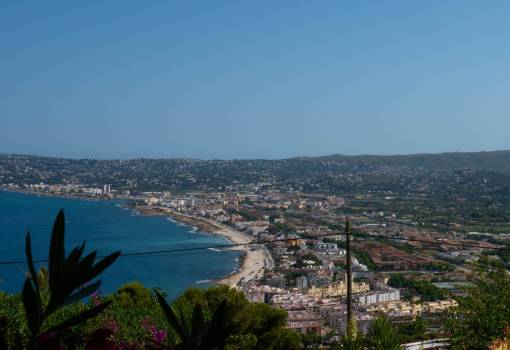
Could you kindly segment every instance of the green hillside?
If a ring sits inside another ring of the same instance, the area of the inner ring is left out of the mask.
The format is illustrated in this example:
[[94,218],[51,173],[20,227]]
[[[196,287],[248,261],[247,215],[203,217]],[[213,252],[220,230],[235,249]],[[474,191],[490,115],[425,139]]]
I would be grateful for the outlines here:
[[340,161],[365,163],[369,165],[380,166],[385,165],[394,167],[397,166],[420,167],[431,169],[442,170],[473,169],[480,169],[506,173],[510,171],[510,151],[505,151],[477,152],[457,152],[433,154],[392,155],[361,155],[357,156],[335,155],[311,158],[318,160]]

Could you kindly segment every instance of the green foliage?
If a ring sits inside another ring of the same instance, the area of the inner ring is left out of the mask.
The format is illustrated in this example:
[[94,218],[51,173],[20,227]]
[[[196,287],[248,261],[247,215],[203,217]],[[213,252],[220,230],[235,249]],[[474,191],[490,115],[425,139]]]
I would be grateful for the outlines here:
[[188,320],[180,308],[178,316],[160,294],[156,292],[156,295],[170,327],[175,331],[179,338],[179,342],[176,345],[176,349],[191,350],[223,349],[232,331],[232,320],[227,319],[227,310],[228,304],[226,298],[222,301],[213,313],[210,320],[205,319],[202,305],[199,302],[194,304],[191,320]]
[[392,325],[387,319],[383,317],[379,317],[372,321],[370,327],[366,336],[366,346],[368,350],[402,350],[400,338],[396,330]]
[[422,317],[418,316],[414,322],[406,323],[402,324],[398,326],[398,332],[400,336],[402,343],[405,343],[417,341],[430,339],[430,335],[427,332],[428,322],[423,319]]
[[[215,312],[225,301],[224,316],[227,327],[222,334],[225,339],[224,350],[256,350],[269,349],[278,350],[302,348],[300,335],[293,331],[286,329],[286,311],[278,310],[266,304],[250,303],[242,293],[224,286],[204,290],[192,288],[184,293],[170,305],[180,324],[192,334],[201,333],[208,328],[217,336],[221,334],[217,325],[212,326]],[[96,295],[87,303],[80,302],[61,308],[46,321],[46,327],[50,328],[59,324],[68,317],[88,309],[95,304],[109,302],[110,306],[101,314],[73,328],[75,333],[84,334],[91,334],[102,328],[109,327],[115,330],[110,337],[116,344],[128,344],[135,348],[152,347],[154,342],[145,325],[151,325],[153,329],[162,330],[168,327],[168,322],[157,300],[153,298],[143,298],[138,302],[131,303],[126,307],[124,299],[116,297],[126,290],[125,286],[111,296],[101,297]],[[8,344],[14,344],[17,336],[23,338],[29,335],[28,325],[24,316],[22,300],[20,296],[11,296],[0,292],[0,318],[5,317],[9,322],[6,334]],[[167,338],[162,345],[174,348],[185,348],[173,326],[169,328]],[[199,322],[197,304],[202,309],[203,323]],[[149,291],[139,285],[137,289],[144,289],[140,294],[145,295]],[[192,324],[196,325],[193,333]],[[196,339],[206,339],[201,336]],[[195,314],[195,322],[192,321]]]
[[[502,260],[508,269],[510,266],[510,244],[508,243],[506,243],[504,249],[499,249],[494,251],[494,253]],[[502,244],[500,243],[499,243],[497,244]]]
[[0,349],[9,348],[9,345],[15,348],[15,344],[22,344],[22,339],[28,337],[28,326],[24,317],[24,311],[21,296],[12,296],[2,292],[0,292]]
[[[134,303],[130,306],[125,306],[125,301],[116,297],[117,291],[114,295],[103,298],[112,302],[107,310],[96,319],[95,326],[101,326],[102,324],[115,323],[117,328],[114,337],[117,343],[126,342],[132,344],[142,342],[148,336],[147,331],[144,326],[151,323],[157,329],[166,329],[166,323],[165,318],[157,301],[151,297],[149,299],[143,298]],[[150,294],[150,290],[143,287],[144,291],[143,294],[148,293]],[[168,335],[171,338],[175,335],[172,333]]]
[[419,281],[405,278],[402,274],[392,274],[389,280],[389,285],[395,288],[404,288],[408,289],[415,294],[419,294],[423,301],[433,301],[445,299],[448,295],[445,291],[435,286],[429,281]]
[[152,298],[150,290],[144,287],[141,283],[137,282],[131,282],[120,287],[117,291],[114,296],[115,300],[121,305],[125,307],[129,307],[145,305],[150,302]]
[[257,303],[250,303],[245,297],[243,293],[225,286],[219,286],[205,290],[193,288],[189,289],[172,303],[171,309],[177,317],[173,324],[177,321],[184,327],[190,327],[193,323],[193,316],[196,312],[196,305],[200,305],[205,324],[212,322],[215,313],[220,307],[224,308],[225,318],[228,322],[229,333],[225,345],[225,349],[262,349],[290,349],[301,349],[300,337],[295,332],[285,329],[287,315],[285,311],[275,309],[268,305]]
[[[257,344],[251,349],[256,350],[298,350],[302,349],[302,343],[301,345],[299,334],[294,331],[288,329],[282,328],[273,329],[259,336]],[[250,348],[242,348],[242,350],[250,350]]]
[[355,249],[354,251],[354,255],[360,263],[365,265],[371,270],[376,270],[377,268],[376,266],[370,258],[367,252]]
[[445,328],[449,336],[452,349],[485,349],[491,340],[501,338],[506,334],[505,329],[510,326],[510,276],[507,270],[484,267],[479,267],[474,281],[472,281],[473,285],[467,288],[467,296],[457,298],[458,306],[448,314],[445,324]]
[[292,232],[292,228],[288,225],[284,223],[273,223],[274,227],[276,230],[276,232],[287,233],[288,233]]
[[341,337],[339,342],[334,342],[332,343],[330,348],[333,350],[363,350],[364,344],[364,338],[359,334],[353,334],[355,335],[347,336],[349,335],[344,335]]
[[358,332],[357,323],[353,317],[350,321],[348,321],[345,334],[341,337],[339,342],[332,342],[330,348],[334,350],[362,350],[364,346],[364,339],[362,334]]
[[400,334],[399,336],[396,328],[384,317],[380,317],[373,320],[370,325],[367,335],[364,337],[357,331],[355,322],[354,321],[351,327],[352,330],[341,337],[339,342],[333,341],[330,348],[332,350],[402,350]]
[[[50,243],[48,271],[43,270],[40,274],[36,273],[32,255],[30,232],[26,236],[26,253],[29,275],[24,283],[21,298],[25,314],[25,324],[21,323],[14,336],[18,339],[11,339],[17,346],[21,346],[19,339],[27,339],[25,346],[29,349],[36,349],[46,345],[50,342],[60,343],[60,338],[72,328],[83,324],[88,320],[94,318],[108,307],[109,302],[100,303],[91,307],[83,308],[82,299],[96,292],[100,285],[101,281],[92,282],[95,278],[115,261],[121,253],[117,252],[101,260],[95,264],[96,252],[91,253],[83,257],[85,243],[74,248],[67,257],[64,250],[65,230],[65,218],[63,210],[60,210],[54,223]],[[13,337],[11,328],[4,327],[0,332],[10,333],[0,338]],[[17,322],[18,318],[11,315],[10,322]],[[79,305],[74,307],[67,307],[73,305]],[[28,332],[24,333],[28,327]]]
[[[41,349],[70,343],[83,344],[92,341],[107,341],[110,345],[123,344],[134,348],[172,346],[172,349],[301,349],[300,338],[295,332],[285,329],[286,312],[274,309],[268,305],[250,303],[242,293],[224,286],[207,290],[189,289],[169,307],[161,294],[157,293],[157,301],[152,297],[150,291],[137,282],[126,284],[111,296],[103,297],[96,295],[100,282],[91,282],[119,256],[118,252],[94,264],[96,252],[82,258],[85,245],[74,248],[67,257],[64,250],[65,219],[62,210],[56,219],[51,238],[49,268],[36,273],[32,260],[30,235],[27,235],[27,256],[30,276],[26,281],[21,296],[11,296],[0,292],[0,344],[3,349]],[[160,332],[167,322],[171,327],[169,334]],[[82,299],[92,296],[87,304]]]
[[[98,316],[74,327],[73,332],[79,334],[92,334],[99,329],[106,328],[113,330],[111,337],[116,343],[143,344],[149,335],[144,328],[144,324],[151,324],[157,329],[164,329],[166,325],[165,319],[157,302],[152,298],[143,303],[138,303],[128,307],[114,295],[105,297],[96,296],[86,303],[80,302],[59,309],[46,320],[45,327],[53,328],[71,316],[79,313],[99,303],[110,302],[110,306]],[[7,321],[7,337],[8,343],[12,348],[16,343],[15,338],[28,339],[29,332],[20,296],[12,296],[0,292],[0,318],[5,317]],[[170,338],[174,334],[169,334]]]
[[320,348],[320,346],[323,342],[323,340],[321,336],[315,333],[308,333],[306,334],[302,334],[301,337],[301,342],[303,345],[305,350],[306,349],[311,349],[315,350]]

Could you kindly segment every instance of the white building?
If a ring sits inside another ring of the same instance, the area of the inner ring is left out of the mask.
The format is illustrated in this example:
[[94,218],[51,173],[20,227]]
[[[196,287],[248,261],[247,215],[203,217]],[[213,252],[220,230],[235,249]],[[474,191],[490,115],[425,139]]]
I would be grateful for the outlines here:
[[391,301],[400,301],[400,289],[391,289],[386,291],[377,291],[366,293],[361,294],[357,296],[359,304],[364,306],[379,303]]

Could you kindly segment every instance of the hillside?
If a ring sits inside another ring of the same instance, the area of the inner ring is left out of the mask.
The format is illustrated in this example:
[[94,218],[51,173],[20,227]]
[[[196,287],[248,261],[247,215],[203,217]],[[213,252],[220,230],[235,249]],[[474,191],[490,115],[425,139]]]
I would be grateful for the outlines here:
[[510,151],[428,154],[384,156],[361,155],[357,156],[336,155],[321,157],[304,157],[276,160],[208,160],[186,159],[141,159],[119,160],[69,159],[18,155],[0,155],[0,184],[34,184],[42,182],[51,184],[70,183],[99,186],[110,183],[114,188],[144,191],[157,190],[183,191],[198,190],[210,191],[246,187],[254,188],[264,186],[286,191],[290,190],[327,193],[348,193],[362,191],[391,191],[403,193],[414,192],[421,189],[448,191],[471,191],[484,188],[484,195],[510,190]]
[[507,173],[510,173],[510,151],[506,150],[501,151],[479,152],[456,152],[433,154],[388,155],[361,155],[357,156],[335,155],[320,157],[313,157],[309,159],[324,161],[341,161],[359,163],[363,163],[373,166],[388,166],[395,167],[406,166],[414,168],[421,167],[432,170],[458,170],[462,169],[485,170]]

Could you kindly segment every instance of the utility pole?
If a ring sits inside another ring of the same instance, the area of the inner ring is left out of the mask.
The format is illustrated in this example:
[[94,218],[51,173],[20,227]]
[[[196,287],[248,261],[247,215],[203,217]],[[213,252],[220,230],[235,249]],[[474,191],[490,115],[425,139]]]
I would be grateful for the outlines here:
[[351,337],[353,329],[351,329],[353,324],[352,321],[352,269],[351,246],[351,228],[350,221],[348,217],[346,217],[345,227],[346,241],[347,274],[347,313],[346,334]]

